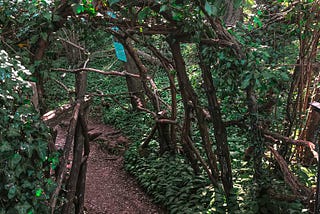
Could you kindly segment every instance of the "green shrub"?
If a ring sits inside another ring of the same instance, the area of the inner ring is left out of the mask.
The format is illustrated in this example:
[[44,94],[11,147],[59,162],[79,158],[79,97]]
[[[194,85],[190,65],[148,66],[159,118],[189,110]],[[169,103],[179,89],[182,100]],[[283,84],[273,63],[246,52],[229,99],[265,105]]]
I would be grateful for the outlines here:
[[[54,182],[50,178],[46,178],[45,174],[49,169],[44,165],[49,165],[48,151],[47,143],[50,137],[48,129],[41,121],[38,114],[28,98],[33,94],[27,82],[22,79],[28,76],[28,72],[17,60],[9,58],[6,52],[0,50],[0,143],[0,213],[29,213],[48,213],[48,201],[51,191],[54,186]],[[53,161],[54,157],[49,159]]]

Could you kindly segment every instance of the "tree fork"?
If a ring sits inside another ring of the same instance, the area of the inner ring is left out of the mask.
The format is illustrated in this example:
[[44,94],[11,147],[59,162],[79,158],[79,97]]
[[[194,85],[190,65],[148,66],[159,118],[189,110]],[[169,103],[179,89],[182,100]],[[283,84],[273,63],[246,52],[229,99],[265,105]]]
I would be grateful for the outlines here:
[[[136,65],[138,69],[141,79],[143,88],[152,105],[156,112],[161,112],[157,89],[153,81],[147,74],[147,69],[142,63],[137,53],[133,48],[131,44],[127,43],[123,43],[127,51],[132,58]],[[164,154],[165,151],[174,152],[170,136],[170,132],[167,129],[167,124],[161,125],[158,124],[157,128],[158,130],[160,146],[160,152]],[[150,85],[153,87],[154,91],[153,91],[148,87],[147,82],[150,82]]]
[[[208,164],[211,171],[208,175],[214,177],[216,181],[218,177],[218,170],[216,158],[212,150],[212,144],[209,137],[208,127],[205,120],[205,116],[202,109],[198,108],[198,98],[190,82],[186,72],[185,61],[184,63],[183,57],[181,53],[180,43],[176,41],[174,42],[170,41],[169,43],[174,60],[177,73],[178,81],[185,110],[188,109],[193,108],[197,117],[198,125],[203,144],[208,160]],[[187,133],[182,133],[185,134]]]

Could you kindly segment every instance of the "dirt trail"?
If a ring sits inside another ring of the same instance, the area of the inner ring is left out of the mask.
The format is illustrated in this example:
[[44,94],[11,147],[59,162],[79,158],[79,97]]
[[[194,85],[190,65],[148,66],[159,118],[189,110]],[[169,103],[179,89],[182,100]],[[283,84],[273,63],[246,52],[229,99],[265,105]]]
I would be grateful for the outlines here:
[[105,152],[100,149],[96,144],[92,144],[90,157],[88,162],[87,181],[86,185],[85,206],[88,214],[120,213],[126,213],[130,214],[137,213],[145,214],[150,213],[160,213],[157,207],[151,203],[150,199],[144,194],[132,177],[131,177],[123,170],[123,157],[113,160],[109,160]]
[[[90,154],[88,160],[88,164],[86,181],[85,202],[85,214],[146,214],[165,213],[164,211],[152,203],[150,199],[142,190],[132,176],[129,175],[124,169],[124,163],[123,154],[128,146],[129,142],[119,131],[110,126],[104,125],[105,124],[90,121],[88,125],[90,144]],[[57,132],[55,144],[57,149],[63,149],[69,124],[68,116],[63,116],[61,120],[58,118],[47,123]]]
[[125,172],[124,167],[123,153],[129,141],[117,131],[111,127],[100,124],[90,124],[89,126],[89,136],[94,138],[90,145],[90,155],[88,161],[88,166],[85,199],[85,207],[86,213],[91,214],[142,214],[165,213],[152,203],[152,202],[140,188],[137,183],[129,174]]

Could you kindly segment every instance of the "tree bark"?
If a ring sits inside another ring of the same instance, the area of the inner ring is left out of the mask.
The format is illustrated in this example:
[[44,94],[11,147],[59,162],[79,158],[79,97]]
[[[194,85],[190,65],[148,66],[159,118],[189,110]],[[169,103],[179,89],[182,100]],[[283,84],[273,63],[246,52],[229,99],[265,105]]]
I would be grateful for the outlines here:
[[[131,44],[127,42],[128,43],[124,43],[125,48],[126,47],[129,57],[133,57],[132,58],[136,66],[137,67],[141,78],[143,89],[151,103],[154,109],[155,112],[156,110],[155,116],[160,118],[164,116],[160,114],[161,111],[159,97],[157,89],[151,77],[147,75],[147,69],[143,64],[138,56],[137,52],[134,49]],[[175,153],[174,152],[170,136],[170,132],[168,130],[168,124],[163,123],[165,124],[158,123],[157,126],[159,138],[160,152],[161,154],[167,151],[171,152]],[[153,90],[150,89],[147,83],[149,82]],[[168,118],[161,118],[164,119],[170,119]]]
[[[88,142],[87,130],[83,127],[86,127],[86,123],[87,113],[88,107],[84,103],[84,99],[86,91],[87,85],[87,72],[83,71],[76,74],[76,97],[77,103],[80,103],[80,109],[77,122],[75,135],[74,136],[74,144],[73,155],[72,166],[69,178],[66,186],[67,192],[66,198],[67,200],[66,204],[63,207],[62,212],[67,214],[72,213],[76,213],[83,209],[83,203],[85,183],[86,163],[83,163],[83,153],[84,147],[87,154],[85,154],[85,158],[89,157],[88,156]],[[76,197],[77,195],[81,198]]]
[[221,170],[221,177],[224,188],[225,193],[227,197],[229,196],[232,188],[233,188],[231,163],[229,148],[227,140],[227,133],[224,122],[223,123],[220,107],[216,93],[216,90],[213,81],[211,73],[209,67],[205,63],[201,54],[202,52],[200,47],[199,55],[200,61],[200,67],[202,71],[203,84],[209,105],[208,109],[211,116],[214,129],[214,134],[216,142],[217,148],[218,159],[220,164]]
[[[43,68],[41,68],[41,64],[36,66],[35,65],[35,69],[33,75],[36,80],[36,85],[38,97],[38,102],[39,106],[38,106],[40,113],[40,114],[44,114],[46,111],[44,95],[45,94],[43,73]],[[40,38],[37,42],[32,49],[34,49],[34,55],[31,59],[32,63],[34,64],[38,61],[42,60],[42,58],[43,58],[48,45],[48,40],[46,39]]]
[[246,95],[248,111],[249,112],[250,126],[251,144],[254,148],[254,153],[253,157],[254,161],[254,180],[258,183],[261,178],[263,173],[262,168],[262,158],[264,151],[264,143],[262,137],[262,133],[260,127],[258,116],[258,107],[254,90],[254,84],[255,80],[251,78],[249,85],[246,89]]
[[[208,159],[208,164],[211,171],[208,177],[212,177],[214,181],[211,182],[217,183],[218,175],[218,169],[215,155],[213,153],[212,148],[212,144],[209,137],[208,127],[207,126],[204,113],[203,114],[202,108],[199,108],[199,103],[198,98],[191,84],[186,72],[185,62],[184,62],[179,43],[175,41],[169,43],[175,64],[176,69],[177,73],[178,82],[185,111],[186,112],[190,112],[194,111],[197,118],[197,122],[202,140],[203,145]],[[190,117],[184,117],[184,127],[190,128],[189,121]],[[183,135],[190,136],[190,130],[184,130]]]
[[[131,103],[133,110],[137,111],[138,109],[137,107],[140,105],[145,106],[145,102],[144,95],[143,91],[144,91],[142,83],[140,79],[135,78],[127,76],[126,79],[126,80],[128,91],[131,97]],[[128,73],[139,75],[139,71],[136,64],[134,60],[128,52],[127,51],[126,58],[127,56],[127,61],[125,64],[126,69]]]
[[72,118],[71,118],[66,139],[66,143],[65,143],[63,156],[59,164],[59,169],[57,173],[57,186],[55,190],[52,195],[50,200],[51,214],[54,214],[55,209],[57,201],[57,199],[61,189],[63,180],[65,178],[65,174],[67,169],[67,161],[69,157],[70,151],[71,153],[72,143],[74,139],[74,136],[76,132],[76,125],[77,125],[80,108],[80,103],[77,103],[73,109]]
[[226,3],[226,12],[223,18],[226,26],[234,26],[241,18],[242,20],[242,9],[241,7],[235,8],[234,1],[232,0],[227,0]]
[[75,199],[77,186],[80,171],[82,158],[82,154],[84,143],[84,138],[82,134],[83,131],[80,123],[78,119],[78,123],[77,123],[75,136],[74,143],[73,155],[72,166],[70,174],[66,188],[67,192],[66,199],[67,201],[63,208],[62,213],[68,214],[75,213],[75,207],[74,205],[76,201],[76,197]]

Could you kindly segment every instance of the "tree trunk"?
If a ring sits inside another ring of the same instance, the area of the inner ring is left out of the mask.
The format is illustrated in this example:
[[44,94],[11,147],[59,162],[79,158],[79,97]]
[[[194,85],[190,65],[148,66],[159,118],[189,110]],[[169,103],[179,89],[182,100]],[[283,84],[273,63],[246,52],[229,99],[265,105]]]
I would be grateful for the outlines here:
[[[320,122],[320,114],[317,112],[312,108],[311,108],[308,113],[306,125],[303,131],[302,138],[304,140],[310,141],[316,143],[314,142],[318,142],[316,138],[315,139]],[[315,160],[314,156],[309,148],[305,148],[305,150],[303,156],[303,161],[302,159],[303,164],[308,165],[308,166],[316,162],[318,160]],[[316,88],[315,92],[313,94],[315,95],[313,101],[318,101],[320,98],[320,88]],[[318,83],[320,79],[319,76],[316,81],[316,83]],[[314,85],[318,85],[319,84],[316,84]]]
[[255,79],[251,79],[249,85],[246,89],[246,96],[250,122],[250,131],[249,133],[251,137],[251,145],[253,146],[254,150],[253,158],[254,160],[254,180],[259,183],[263,173],[262,168],[262,157],[265,149],[259,122],[258,115],[258,109],[255,92],[254,91],[254,87]]
[[[85,142],[86,144],[88,140],[86,131],[83,126],[86,126],[87,111],[88,109],[84,102],[84,97],[86,92],[87,84],[87,72],[81,72],[76,74],[76,99],[78,103],[80,103],[79,119],[77,121],[76,130],[74,138],[74,144],[73,155],[72,166],[69,178],[66,186],[67,192],[66,197],[67,201],[63,208],[62,212],[67,214],[76,213],[76,211],[83,210],[83,203],[85,183],[86,165],[87,164],[83,164],[83,153]],[[86,152],[88,156],[88,148],[86,148]],[[80,198],[75,197],[78,195]]]
[[84,142],[84,138],[82,134],[82,128],[80,123],[78,119],[78,123],[77,123],[75,136],[74,143],[73,155],[72,166],[70,174],[66,188],[67,192],[66,199],[67,201],[63,208],[62,213],[68,214],[75,213],[75,207],[74,205],[76,201],[76,197],[75,199],[77,186],[80,171],[82,158],[82,154]]
[[[133,110],[137,111],[139,105],[145,106],[145,102],[144,95],[143,90],[144,92],[143,86],[141,80],[136,78],[130,77],[126,77],[126,79],[128,91],[131,97],[131,103]],[[128,52],[126,55],[127,57],[127,61],[125,65],[127,72],[133,74],[139,74],[139,71],[135,62]]]
[[[38,97],[38,102],[39,106],[38,107],[41,115],[42,114],[43,115],[46,111],[47,110],[45,104],[44,93],[45,95],[44,85],[43,70],[40,63],[40,65],[35,66],[35,69],[33,75],[36,80],[36,85]],[[48,40],[46,40],[42,38],[40,38],[37,42],[32,49],[34,49],[34,55],[31,59],[32,63],[34,64],[38,61],[42,60],[42,59],[44,56],[46,49],[48,45]]]
[[216,142],[217,148],[218,159],[220,164],[221,170],[221,177],[224,188],[225,193],[227,197],[229,196],[232,188],[233,189],[231,164],[229,148],[227,140],[227,133],[222,117],[219,103],[217,98],[216,91],[213,82],[212,76],[209,67],[205,63],[201,55],[202,51],[200,49],[199,53],[200,61],[200,65],[202,72],[203,84],[206,94],[209,106],[208,110],[211,116],[214,129],[214,134]]
[[80,214],[84,213],[84,203],[85,189],[86,181],[87,165],[87,161],[90,151],[89,139],[88,135],[87,118],[88,107],[83,110],[84,115],[83,116],[80,112],[79,118],[83,132],[84,136],[84,145],[83,160],[82,158],[80,169],[79,176],[76,189],[76,195],[77,201],[75,207],[75,212],[76,214],[80,213]]
[[[170,42],[170,46],[174,60],[177,73],[178,82],[184,107],[186,112],[191,112],[195,111],[195,116],[196,114],[198,126],[202,140],[203,145],[206,152],[209,167],[211,171],[209,175],[213,180],[212,183],[217,183],[218,175],[218,169],[215,156],[212,150],[212,144],[210,140],[208,129],[205,118],[205,116],[202,110],[198,105],[198,98],[193,88],[187,75],[185,64],[181,53],[180,44],[177,42]],[[191,119],[188,117],[184,119],[184,127],[186,127],[186,124],[191,123],[185,119]],[[184,130],[183,135],[189,136],[189,130]]]
[[[151,103],[155,112],[156,112],[154,116],[159,118],[164,116],[157,113],[161,112],[161,109],[159,99],[159,97],[157,89],[153,81],[150,76],[147,75],[147,69],[143,64],[139,58],[137,53],[129,42],[127,42],[123,44],[127,48],[128,58],[130,58],[131,57],[138,71],[141,78],[141,81],[143,88],[144,91]],[[159,137],[160,153],[162,154],[167,151],[175,153],[174,152],[174,146],[172,146],[170,135],[167,124],[157,124],[157,128]],[[148,81],[153,89],[151,90],[148,85]],[[170,119],[168,118],[161,118],[164,119]]]

